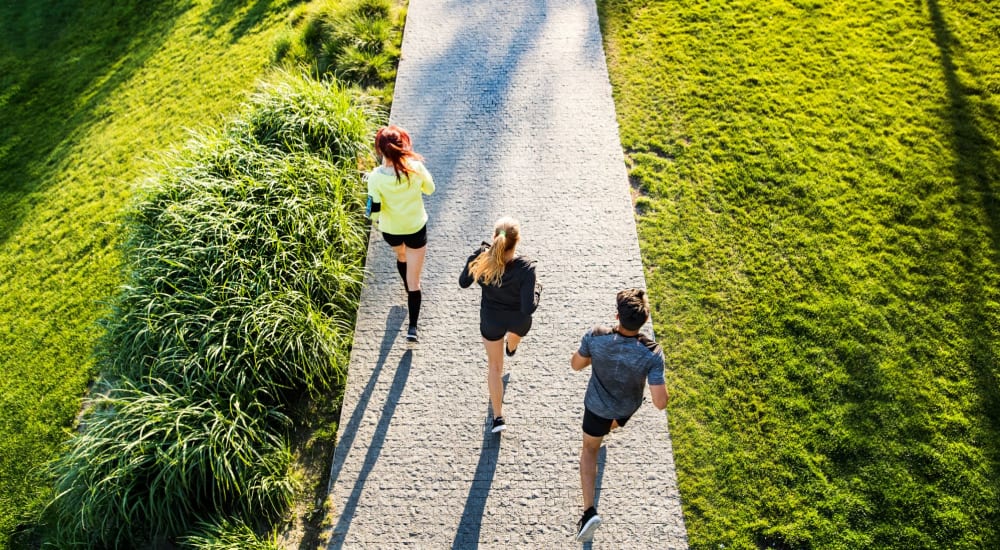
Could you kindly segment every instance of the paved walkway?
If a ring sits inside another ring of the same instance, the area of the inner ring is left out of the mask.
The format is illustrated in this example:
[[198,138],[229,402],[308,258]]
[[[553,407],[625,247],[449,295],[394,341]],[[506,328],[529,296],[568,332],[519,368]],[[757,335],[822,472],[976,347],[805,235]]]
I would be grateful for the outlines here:
[[[645,285],[594,0],[410,0],[391,120],[411,131],[416,150],[424,155],[439,189],[428,201],[430,241],[423,280],[424,304],[420,320],[420,344],[408,345],[404,339],[406,303],[389,246],[373,234],[332,475],[331,548],[474,548],[478,547],[571,548],[580,511],[578,464],[582,402],[589,372],[573,373],[568,362],[584,331],[595,324],[614,322],[614,294],[623,287]],[[647,402],[624,430],[611,437],[601,456],[598,503],[604,522],[593,543],[594,547],[679,549],[687,547],[666,416]],[[489,434],[485,355],[478,331],[479,288],[461,290],[456,282],[468,254],[491,232],[493,221],[504,213],[522,221],[522,253],[536,260],[544,292],[531,332],[507,366],[509,375],[504,411],[510,427],[502,437]]]

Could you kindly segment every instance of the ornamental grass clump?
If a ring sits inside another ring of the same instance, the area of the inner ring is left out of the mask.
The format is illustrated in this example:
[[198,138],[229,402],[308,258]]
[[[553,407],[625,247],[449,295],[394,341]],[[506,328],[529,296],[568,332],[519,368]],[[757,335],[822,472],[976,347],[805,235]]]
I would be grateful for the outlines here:
[[281,550],[274,535],[265,538],[258,535],[252,528],[244,523],[223,518],[219,520],[199,523],[191,533],[180,540],[179,547],[183,549],[200,550]]
[[84,547],[137,547],[147,540],[169,539],[187,532],[193,519],[221,510],[240,515],[276,518],[290,504],[293,488],[288,472],[291,456],[281,434],[290,420],[276,408],[256,402],[242,403],[236,397],[213,399],[176,392],[172,386],[162,382],[138,388],[115,388],[110,396],[97,400],[88,415],[85,429],[71,441],[68,453],[57,460],[55,467],[61,475],[56,486],[57,502],[64,516],[57,526],[62,544]]
[[405,11],[392,0],[355,0],[344,2],[322,2],[314,9],[295,20],[289,34],[275,44],[273,55],[275,62],[293,66],[308,65],[317,76],[333,76],[340,80],[358,85],[379,96],[387,103],[391,100]]
[[156,190],[133,211],[131,222],[137,229],[128,241],[133,280],[125,289],[102,348],[108,373],[139,381],[148,378],[163,379],[174,385],[189,386],[192,381],[228,394],[266,393],[273,395],[287,389],[326,390],[344,371],[337,352],[349,338],[360,285],[367,234],[362,219],[361,188],[357,170],[344,169],[309,153],[289,153],[223,136],[213,144],[204,137],[196,154],[207,160],[163,176]]
[[[53,464],[58,494],[50,506],[56,527],[53,542],[60,547],[142,547],[164,543],[221,547],[265,530],[288,510],[295,490],[290,475],[289,435],[294,421],[291,404],[304,393],[316,395],[337,385],[345,375],[368,235],[361,198],[364,192],[358,168],[381,112],[336,83],[322,83],[280,72],[255,95],[244,113],[224,130],[197,135],[188,148],[168,159],[167,168],[127,215],[125,247],[126,283],[113,308],[97,351],[103,396],[95,398],[82,419],[82,430],[70,441],[68,453]],[[212,517],[217,529],[198,524]]]
[[337,81],[322,82],[302,77],[292,72],[277,71],[274,77],[262,85],[260,90],[251,98],[252,109],[231,129],[239,136],[252,137],[258,144],[287,152],[299,151],[314,154],[336,162],[356,163],[358,157],[367,153],[370,148],[370,123],[375,107],[359,105],[359,98],[345,91]]

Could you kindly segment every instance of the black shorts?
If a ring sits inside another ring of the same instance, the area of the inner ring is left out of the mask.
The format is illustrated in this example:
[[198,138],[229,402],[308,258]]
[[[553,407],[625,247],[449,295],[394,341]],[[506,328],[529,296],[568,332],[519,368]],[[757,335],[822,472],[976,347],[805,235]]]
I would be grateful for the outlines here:
[[611,430],[612,422],[616,420],[619,427],[624,427],[632,415],[626,416],[622,418],[612,419],[606,419],[595,414],[585,407],[585,412],[583,417],[582,428],[584,433],[593,437],[602,437],[608,434]]
[[489,341],[495,341],[502,340],[507,333],[510,332],[522,337],[528,333],[532,325],[532,319],[531,315],[523,315],[518,312],[502,313],[481,311],[480,331],[483,338]]
[[382,232],[385,241],[392,247],[404,245],[408,248],[416,249],[423,248],[427,243],[426,223],[422,228],[413,234],[405,235],[399,235]]

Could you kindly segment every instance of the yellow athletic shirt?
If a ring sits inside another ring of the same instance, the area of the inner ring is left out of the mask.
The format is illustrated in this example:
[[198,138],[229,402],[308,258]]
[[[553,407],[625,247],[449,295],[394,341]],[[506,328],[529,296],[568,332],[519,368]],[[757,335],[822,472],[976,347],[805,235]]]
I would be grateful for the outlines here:
[[422,194],[430,195],[434,192],[435,187],[431,174],[421,162],[414,160],[407,160],[407,165],[413,172],[407,177],[402,175],[398,181],[392,167],[385,169],[379,166],[367,174],[368,193],[374,203],[381,203],[381,208],[378,217],[379,230],[385,233],[400,235],[409,235],[417,232],[426,224],[428,217],[423,202]]

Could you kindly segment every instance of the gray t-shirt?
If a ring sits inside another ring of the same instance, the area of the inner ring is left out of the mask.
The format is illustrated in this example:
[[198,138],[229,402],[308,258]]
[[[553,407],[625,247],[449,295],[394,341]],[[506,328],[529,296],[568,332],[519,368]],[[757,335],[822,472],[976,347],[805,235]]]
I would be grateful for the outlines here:
[[598,325],[583,335],[578,353],[582,356],[592,358],[591,375],[584,402],[585,406],[594,414],[607,419],[618,419],[630,416],[641,406],[645,384],[664,385],[664,358],[660,346],[643,334],[635,336],[624,336],[609,328]]

